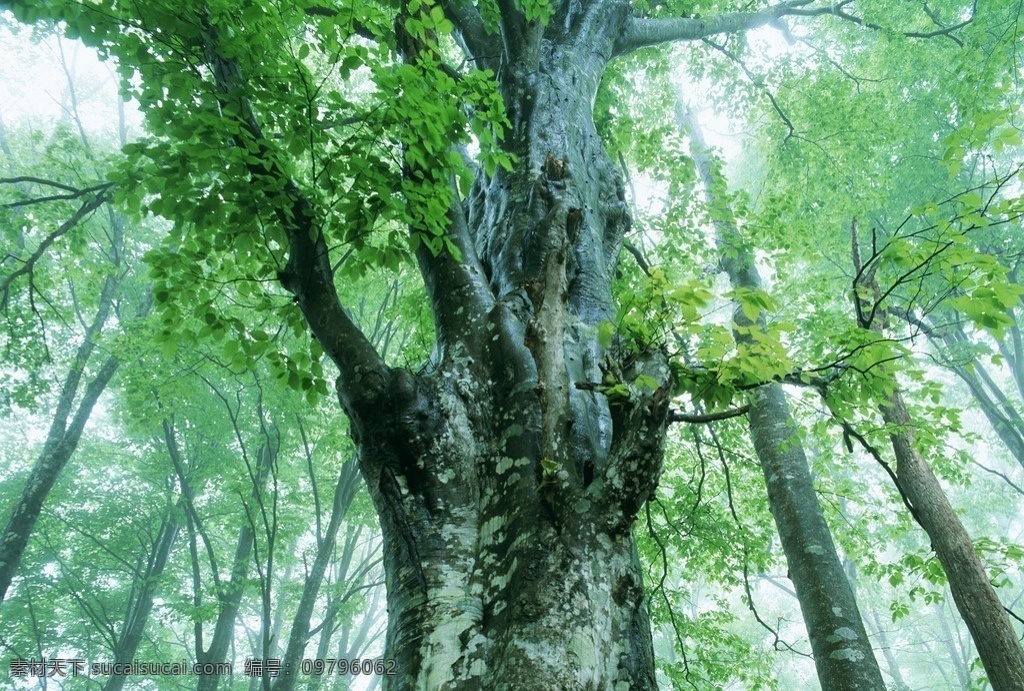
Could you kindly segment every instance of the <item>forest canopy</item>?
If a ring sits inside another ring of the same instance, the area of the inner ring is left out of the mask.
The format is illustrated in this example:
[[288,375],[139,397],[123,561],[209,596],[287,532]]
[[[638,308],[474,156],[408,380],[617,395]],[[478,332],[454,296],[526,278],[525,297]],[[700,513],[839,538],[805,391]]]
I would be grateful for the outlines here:
[[621,0],[399,0],[151,2],[0,1],[0,417],[0,661],[14,688],[75,688],[77,673],[106,689],[657,689],[1024,689],[1024,551],[1020,541],[1024,488],[1024,253],[1019,0],[713,2]]

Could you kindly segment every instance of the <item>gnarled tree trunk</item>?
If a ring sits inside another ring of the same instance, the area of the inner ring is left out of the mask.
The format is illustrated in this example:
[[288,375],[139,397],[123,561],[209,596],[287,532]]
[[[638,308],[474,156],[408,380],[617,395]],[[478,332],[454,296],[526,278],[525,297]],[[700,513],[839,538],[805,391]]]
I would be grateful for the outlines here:
[[462,256],[418,254],[435,319],[438,349],[433,368],[419,375],[385,366],[336,304],[324,248],[301,222],[313,220],[298,197],[286,281],[327,353],[339,363],[338,391],[351,421],[363,474],[381,520],[389,616],[385,655],[397,661],[397,675],[384,681],[391,689],[656,689],[651,633],[632,524],[659,477],[669,392],[667,367],[657,353],[621,364],[628,376],[646,372],[662,385],[611,408],[603,395],[585,387],[601,381],[602,352],[596,326],[613,315],[609,281],[628,222],[622,181],[596,134],[591,109],[602,72],[627,17],[625,2],[599,2],[582,9],[569,5],[545,27],[533,21],[512,27],[499,79],[511,124],[505,147],[518,157],[516,168],[478,179],[469,201],[452,206],[450,236]]

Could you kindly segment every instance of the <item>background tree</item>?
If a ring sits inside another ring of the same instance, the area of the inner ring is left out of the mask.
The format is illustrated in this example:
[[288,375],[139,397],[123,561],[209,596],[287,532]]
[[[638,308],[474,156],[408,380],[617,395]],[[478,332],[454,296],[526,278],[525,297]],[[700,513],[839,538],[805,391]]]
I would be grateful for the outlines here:
[[[92,146],[79,114],[75,84],[66,61],[62,62],[68,76],[63,105],[66,117],[39,150],[16,154],[5,131],[0,136],[8,170],[29,166],[41,173],[48,168],[53,174],[5,177],[0,180],[10,200],[3,204],[5,247],[0,285],[0,308],[6,316],[5,358],[29,376],[21,382],[13,371],[5,403],[39,404],[32,397],[51,385],[60,393],[50,404],[53,413],[46,441],[0,536],[0,601],[7,593],[48,493],[75,451],[96,404],[120,365],[108,322],[120,321],[125,331],[148,311],[152,300],[134,279],[128,258],[136,249],[135,240],[125,237],[125,218],[110,205],[112,184],[104,179],[108,171],[100,150]],[[72,353],[52,343],[55,338],[64,338],[77,345]],[[53,371],[54,354],[67,363],[62,377]],[[80,328],[54,329],[55,323],[76,324]],[[119,145],[126,144],[121,124]]]

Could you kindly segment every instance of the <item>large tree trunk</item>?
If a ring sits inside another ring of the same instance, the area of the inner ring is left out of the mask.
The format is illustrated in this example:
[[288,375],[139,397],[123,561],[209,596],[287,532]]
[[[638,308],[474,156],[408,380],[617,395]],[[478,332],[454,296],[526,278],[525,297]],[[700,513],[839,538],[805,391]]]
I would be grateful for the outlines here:
[[[587,36],[559,34],[570,18],[553,18],[543,41],[539,24],[524,25],[500,80],[512,127],[505,146],[519,158],[516,168],[477,183],[468,207],[453,205],[451,236],[463,259],[420,251],[419,256],[439,335],[435,367],[420,375],[386,367],[367,349],[353,351],[350,338],[334,354],[342,372],[338,386],[360,454],[360,465],[381,521],[389,616],[385,655],[397,661],[397,675],[384,680],[390,689],[656,689],[651,633],[632,523],[659,477],[668,401],[667,368],[657,352],[621,364],[629,380],[644,370],[664,385],[610,408],[604,396],[586,388],[602,380],[596,326],[613,315],[609,279],[628,220],[622,182],[596,134],[590,111],[603,69],[612,52],[613,23],[624,21],[626,4],[596,3],[573,21],[600,24]],[[308,232],[293,233],[289,271],[300,277],[319,253]],[[287,281],[317,332],[320,305],[308,279]],[[338,335],[325,326],[318,334],[330,354]]]
[[[435,412],[461,424],[459,429],[442,420],[421,454],[389,456],[386,468],[378,454],[397,441],[384,424],[359,425],[372,494],[381,514],[389,613],[386,653],[398,662],[400,676],[392,681],[391,688],[510,689],[562,689],[655,688],[650,632],[641,577],[628,517],[599,491],[567,491],[569,482],[554,482],[542,488],[537,444],[527,438],[539,430],[508,429],[499,418],[471,423],[463,399],[450,390],[442,395]],[[465,435],[471,428],[500,430],[496,437],[480,439]],[[433,465],[440,476],[425,474]],[[596,481],[589,486],[600,490],[603,483]]]
[[[776,523],[812,649],[820,686],[830,691],[884,691],[885,687],[850,584],[834,544],[819,503],[797,426],[790,413],[786,395],[780,384],[772,383],[760,386],[750,394],[749,431],[765,478],[769,507]],[[751,248],[745,243],[729,211],[725,185],[692,111],[680,106],[680,127],[690,134],[691,151],[711,208],[718,212],[714,221],[721,268],[726,272],[733,288],[761,290],[761,280]],[[735,341],[742,346],[755,344],[750,327],[763,331],[767,320],[760,313],[754,321],[747,317],[738,303],[734,308]]]
[[[340,303],[322,218],[330,214],[286,172],[251,105],[243,65],[222,48],[216,26],[204,20],[204,50],[223,113],[231,114],[234,142],[252,152],[247,168],[254,182],[275,191],[274,210],[288,240],[288,263],[277,277],[292,295],[324,351],[339,368],[338,397],[349,417],[364,476],[382,527],[389,616],[385,656],[397,662],[397,674],[384,680],[390,689],[652,689],[656,684],[647,606],[631,524],[658,482],[671,386],[668,364],[657,349],[601,346],[597,327],[614,316],[610,281],[629,220],[623,183],[596,132],[591,109],[607,62],[638,47],[760,26],[792,10],[794,4],[706,19],[645,20],[631,17],[627,0],[552,3],[554,14],[545,22],[527,18],[520,2],[498,0],[499,27],[492,32],[471,3],[441,3],[465,55],[477,67],[493,68],[509,121],[500,143],[516,159],[512,170],[479,171],[468,200],[451,202],[444,241],[455,250],[431,254],[422,239],[436,236],[434,227],[413,227],[418,260],[436,326],[436,351],[429,368],[416,374],[388,366]],[[437,72],[432,37],[404,14],[396,20],[396,44],[414,74]],[[433,196],[445,166],[424,164],[421,149],[403,165],[408,190]],[[614,377],[630,391],[612,405],[601,391],[603,377]],[[403,140],[415,147],[418,133],[409,131]],[[654,386],[635,385],[640,374]]]

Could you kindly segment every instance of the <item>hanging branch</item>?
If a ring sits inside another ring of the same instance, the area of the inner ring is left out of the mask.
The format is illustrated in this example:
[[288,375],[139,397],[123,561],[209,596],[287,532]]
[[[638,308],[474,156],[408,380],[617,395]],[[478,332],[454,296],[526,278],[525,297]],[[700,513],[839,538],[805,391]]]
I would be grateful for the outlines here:
[[768,99],[774,110],[787,127],[788,131],[782,142],[787,142],[795,133],[795,128],[791,121],[779,104],[771,90],[765,85],[763,79],[754,75],[749,69],[741,58],[727,50],[725,43],[719,44],[706,38],[702,41],[722,54],[737,65],[754,87],[761,91]]
[[[53,243],[73,229],[86,217],[109,200],[109,192],[111,184],[93,187],[80,193],[85,194],[90,190],[99,190],[93,198],[83,203],[78,211],[51,233],[45,237],[30,257],[24,260],[22,266],[8,274],[0,282],[0,308],[6,311],[8,306],[11,285],[18,278],[26,274],[31,274],[36,264],[46,251]],[[42,198],[36,201],[47,201],[57,198],[78,198],[79,194],[71,196],[65,196]],[[17,179],[7,179],[8,181]]]

